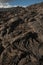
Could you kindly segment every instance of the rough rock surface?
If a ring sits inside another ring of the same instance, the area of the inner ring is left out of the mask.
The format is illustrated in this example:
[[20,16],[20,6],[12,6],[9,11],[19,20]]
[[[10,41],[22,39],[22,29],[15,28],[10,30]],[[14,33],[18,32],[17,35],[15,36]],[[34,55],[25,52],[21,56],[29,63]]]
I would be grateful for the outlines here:
[[4,10],[0,9],[0,65],[43,65],[43,3],[39,3],[39,4],[32,5],[25,8],[21,7],[14,7],[16,8],[12,7],[14,8],[2,9]]

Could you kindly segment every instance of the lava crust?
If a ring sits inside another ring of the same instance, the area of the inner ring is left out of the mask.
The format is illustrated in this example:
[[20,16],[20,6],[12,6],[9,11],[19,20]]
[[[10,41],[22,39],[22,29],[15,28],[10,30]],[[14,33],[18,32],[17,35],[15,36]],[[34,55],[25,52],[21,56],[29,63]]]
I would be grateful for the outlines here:
[[19,7],[5,8],[6,9],[2,8],[2,10],[0,7],[0,65],[43,65],[43,3],[38,3],[40,4],[36,4],[23,8],[25,7]]

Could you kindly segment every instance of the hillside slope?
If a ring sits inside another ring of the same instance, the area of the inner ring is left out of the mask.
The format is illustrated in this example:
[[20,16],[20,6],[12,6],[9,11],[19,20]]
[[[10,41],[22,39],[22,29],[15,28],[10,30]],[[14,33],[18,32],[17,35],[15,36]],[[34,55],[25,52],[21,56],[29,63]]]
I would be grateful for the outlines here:
[[0,9],[0,65],[43,65],[43,3],[38,3],[40,4],[36,4],[23,8],[25,7],[17,7],[7,8],[3,9],[5,8]]

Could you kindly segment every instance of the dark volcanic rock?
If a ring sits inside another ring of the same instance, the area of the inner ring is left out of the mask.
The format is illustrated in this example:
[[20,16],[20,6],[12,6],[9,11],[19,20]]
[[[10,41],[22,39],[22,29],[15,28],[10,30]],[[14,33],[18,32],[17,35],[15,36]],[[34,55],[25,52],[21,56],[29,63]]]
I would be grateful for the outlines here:
[[0,65],[43,65],[43,3],[39,3],[39,4],[32,5],[24,8],[22,7],[18,7],[8,8],[6,9],[7,8],[3,9],[5,8],[1,9],[0,10]]

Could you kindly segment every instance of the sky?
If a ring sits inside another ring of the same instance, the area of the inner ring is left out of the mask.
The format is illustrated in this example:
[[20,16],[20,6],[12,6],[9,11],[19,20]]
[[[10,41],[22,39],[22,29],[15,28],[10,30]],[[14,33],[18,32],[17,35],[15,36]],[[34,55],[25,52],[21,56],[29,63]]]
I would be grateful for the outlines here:
[[17,5],[26,6],[37,3],[42,2],[43,2],[43,0],[14,0],[16,1],[10,3],[13,5]]
[[27,6],[38,3],[43,2],[43,0],[0,0],[0,7],[4,7],[4,6],[8,7],[13,6]]

